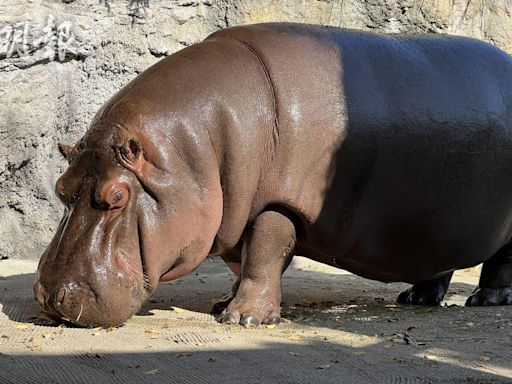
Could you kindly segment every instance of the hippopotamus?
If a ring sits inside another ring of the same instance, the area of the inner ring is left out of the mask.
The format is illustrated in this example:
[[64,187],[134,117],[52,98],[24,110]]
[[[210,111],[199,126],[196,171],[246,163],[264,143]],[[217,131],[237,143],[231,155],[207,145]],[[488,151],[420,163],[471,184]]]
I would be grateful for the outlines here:
[[479,285],[465,303],[470,306],[510,305],[512,300],[512,58],[491,44],[464,37],[385,35],[304,24],[272,23],[233,27],[215,32],[203,41],[164,58],[132,80],[100,108],[85,135],[73,146],[58,146],[70,165],[54,187],[66,210],[55,235],[40,261],[34,291],[36,300],[50,317],[83,326],[118,326],[135,314],[160,283],[181,278],[197,268],[208,256],[221,256],[239,277],[230,294],[214,306],[220,322],[247,325],[270,324],[280,322],[281,275],[296,254],[382,282],[406,282],[413,286],[398,296],[398,303],[413,305],[438,305],[444,297],[454,271],[483,263]]

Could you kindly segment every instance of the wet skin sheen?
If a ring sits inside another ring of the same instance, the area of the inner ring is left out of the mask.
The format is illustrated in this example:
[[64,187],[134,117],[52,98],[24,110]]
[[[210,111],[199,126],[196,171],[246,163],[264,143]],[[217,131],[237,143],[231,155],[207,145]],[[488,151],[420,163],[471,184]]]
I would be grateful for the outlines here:
[[479,286],[466,304],[471,305],[512,304],[512,59],[499,49],[474,39],[442,36],[390,36],[296,24],[263,24],[225,29],[153,65],[118,92],[98,112],[85,136],[74,146],[59,146],[70,165],[56,183],[56,191],[66,208],[58,231],[41,259],[34,291],[39,304],[50,316],[84,326],[120,326],[137,311],[159,283],[188,275],[209,255],[220,255],[239,276],[232,293],[214,305],[221,321],[245,324],[274,323],[280,320],[281,274],[296,253],[371,279],[408,282],[414,285],[398,297],[400,303],[436,305],[443,299],[453,271],[485,262]]

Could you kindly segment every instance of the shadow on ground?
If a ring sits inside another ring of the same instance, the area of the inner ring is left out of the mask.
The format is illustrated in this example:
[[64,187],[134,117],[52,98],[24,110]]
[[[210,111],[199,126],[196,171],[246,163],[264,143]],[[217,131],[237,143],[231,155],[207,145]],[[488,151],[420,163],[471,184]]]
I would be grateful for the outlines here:
[[164,382],[171,383],[268,383],[482,383],[511,383],[510,378],[483,372],[456,364],[464,365],[468,356],[452,353],[445,360],[425,362],[424,357],[413,354],[405,360],[399,356],[389,360],[382,356],[380,345],[369,347],[362,351],[346,346],[330,345],[326,342],[314,341],[297,346],[275,342],[270,342],[255,349],[233,350],[216,350],[212,348],[199,351],[195,348],[173,352],[168,351],[131,353],[89,353],[78,355],[18,355],[4,356],[0,364],[3,377],[8,377],[14,382],[36,382],[89,383],[93,382],[146,383]]
[[465,308],[460,305],[471,292],[477,279],[476,273],[461,273],[449,290],[448,306],[432,308],[417,308],[395,305],[395,297],[408,285],[378,283],[347,274],[341,274],[317,265],[288,271],[283,279],[285,323],[272,328],[245,329],[238,326],[219,325],[207,312],[212,302],[230,289],[233,279],[222,263],[206,262],[194,275],[172,284],[163,284],[143,310],[123,327],[112,330],[66,328],[52,326],[36,321],[39,311],[31,292],[34,273],[17,274],[0,279],[0,301],[3,313],[0,322],[0,382],[38,382],[81,383],[100,382],[233,383],[273,382],[286,383],[512,383],[512,308]]

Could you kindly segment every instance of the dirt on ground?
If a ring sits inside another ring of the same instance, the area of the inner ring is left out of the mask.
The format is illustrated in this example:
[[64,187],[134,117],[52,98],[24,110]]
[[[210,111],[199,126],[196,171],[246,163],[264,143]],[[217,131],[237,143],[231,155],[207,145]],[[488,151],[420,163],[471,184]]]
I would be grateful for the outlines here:
[[441,307],[409,307],[395,304],[396,295],[408,285],[373,282],[299,257],[283,276],[283,324],[246,329],[240,326],[218,324],[208,311],[213,301],[228,291],[235,278],[220,260],[208,260],[193,275],[171,284],[162,284],[143,310],[122,327],[113,329],[83,329],[58,326],[42,319],[32,293],[36,261],[0,260],[0,383],[340,383],[512,383],[512,307],[465,308],[463,303],[478,282],[478,268],[457,271],[445,301]]

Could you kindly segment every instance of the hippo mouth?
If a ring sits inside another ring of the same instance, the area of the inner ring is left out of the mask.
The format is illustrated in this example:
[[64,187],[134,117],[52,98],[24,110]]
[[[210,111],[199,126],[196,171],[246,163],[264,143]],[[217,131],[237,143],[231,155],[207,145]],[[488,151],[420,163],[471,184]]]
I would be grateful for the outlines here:
[[141,307],[146,300],[148,300],[156,288],[158,282],[152,282],[148,270],[148,264],[145,255],[143,243],[140,223],[137,223],[137,230],[139,250],[139,256],[141,263],[142,275],[143,289],[146,299],[141,301]]
[[145,290],[140,286],[133,289],[126,285],[112,295],[112,291],[106,293],[96,289],[88,284],[67,284],[57,292],[49,291],[38,281],[34,287],[35,297],[39,304],[45,317],[59,324],[83,328],[94,327],[115,327],[123,325],[132,315],[138,312],[149,296]]
[[[126,249],[117,249],[113,262],[108,274],[101,268],[97,270],[98,276],[90,281],[74,278],[69,278],[59,285],[61,289],[54,289],[55,284],[45,287],[40,283],[40,277],[34,286],[35,296],[46,318],[60,324],[77,327],[85,327],[98,326],[107,327],[120,326],[141,309],[150,296],[155,286],[151,284],[150,275],[147,271],[145,256],[142,246],[135,248],[136,252],[130,252]],[[113,287],[117,287],[114,292]]]

